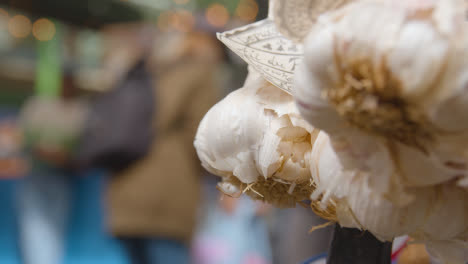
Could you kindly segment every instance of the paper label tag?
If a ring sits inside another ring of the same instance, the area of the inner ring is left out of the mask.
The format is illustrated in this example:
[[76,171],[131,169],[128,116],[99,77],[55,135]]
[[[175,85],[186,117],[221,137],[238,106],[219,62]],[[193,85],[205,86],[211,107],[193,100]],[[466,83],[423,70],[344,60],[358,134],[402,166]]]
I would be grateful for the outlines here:
[[257,71],[267,80],[274,85],[291,94],[293,91],[293,79],[294,73],[303,56],[303,46],[293,42],[282,35],[277,30],[274,21],[267,19],[252,24],[219,34],[218,35],[219,40],[221,41]]

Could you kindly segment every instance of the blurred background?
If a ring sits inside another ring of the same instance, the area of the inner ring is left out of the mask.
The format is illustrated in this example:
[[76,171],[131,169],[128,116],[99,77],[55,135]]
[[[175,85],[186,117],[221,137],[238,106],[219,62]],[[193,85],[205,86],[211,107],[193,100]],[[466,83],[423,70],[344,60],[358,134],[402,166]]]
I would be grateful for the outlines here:
[[214,34],[266,18],[268,9],[268,0],[0,0],[0,264],[67,264],[72,263],[95,264],[186,264],[287,264],[303,263],[311,257],[326,253],[329,243],[331,230],[327,228],[308,234],[309,228],[323,223],[306,208],[279,210],[242,198],[221,197],[216,188],[217,178],[203,171],[193,149],[193,138],[198,124],[205,113],[226,94],[242,86],[248,67],[217,40]]

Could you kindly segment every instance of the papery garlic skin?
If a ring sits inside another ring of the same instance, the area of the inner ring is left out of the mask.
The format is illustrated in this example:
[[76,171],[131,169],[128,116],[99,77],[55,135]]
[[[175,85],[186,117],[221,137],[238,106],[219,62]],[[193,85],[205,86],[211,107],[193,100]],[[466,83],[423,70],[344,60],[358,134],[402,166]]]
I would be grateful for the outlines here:
[[468,157],[467,146],[468,111],[464,109],[467,83],[466,50],[468,43],[460,1],[421,1],[422,5],[415,1],[361,1],[322,16],[312,30],[304,45],[305,51],[304,63],[296,73],[295,96],[299,109],[306,120],[329,135],[321,134],[313,146],[311,170],[317,188],[311,199],[321,199],[325,207],[330,200],[335,202],[338,221],[343,226],[368,230],[381,240],[390,240],[399,235],[409,234],[425,243],[435,256],[449,263],[465,263],[468,222],[468,199],[466,190],[456,186],[466,187]]
[[426,241],[426,248],[431,256],[436,259],[440,260],[440,263],[455,264],[465,264],[468,259],[468,246],[466,240],[462,241]]
[[[195,145],[199,157],[202,162],[203,167],[215,175],[228,176],[232,174],[240,179],[243,183],[251,183],[257,180],[259,174],[253,161],[259,147],[260,140],[262,139],[267,120],[262,113],[262,109],[258,107],[253,94],[253,90],[248,89],[241,89],[229,95],[222,101],[217,104],[209,111],[201,122],[196,136]],[[257,80],[253,80],[249,85],[258,85]]]
[[[244,87],[232,93],[216,105],[206,114],[199,127],[194,143],[203,166],[212,173],[221,176],[228,184],[237,185],[259,200],[263,198],[280,206],[293,206],[298,202],[308,198],[312,189],[310,185],[310,155],[312,148],[312,143],[318,131],[302,119],[291,96],[267,82],[252,69]],[[275,185],[281,186],[288,185],[269,192],[266,186]],[[233,189],[228,185],[224,185],[219,188]],[[291,195],[301,200],[295,201]]]
[[[427,244],[438,258],[451,261],[446,263],[465,263],[466,259],[460,258],[464,253],[468,244],[468,238],[465,233],[468,229],[468,193],[452,183],[431,187],[415,188],[409,188],[405,191],[410,197],[410,201],[406,205],[400,206],[390,201],[386,196],[382,195],[370,188],[367,178],[371,176],[358,170],[345,170],[331,143],[330,139],[326,134],[321,132],[314,144],[312,153],[311,164],[312,177],[317,189],[310,198],[315,201],[321,196],[321,203],[325,208],[332,200],[336,207],[337,219],[341,226],[366,230],[374,234],[378,239],[390,241],[394,238],[403,235],[410,235],[419,241]],[[446,248],[450,244],[450,251]]]
[[[468,173],[468,90],[468,60],[468,32],[464,18],[464,1],[383,1],[360,1],[323,15],[312,29],[304,44],[305,53],[303,66],[296,73],[295,96],[299,109],[306,120],[316,127],[330,134],[332,140],[348,146],[348,152],[337,152],[341,159],[353,159],[358,167],[365,167],[357,153],[366,153],[390,156],[393,169],[407,186],[420,187],[443,183],[450,180],[467,177]],[[424,178],[423,173],[414,173],[415,168],[403,161],[403,174],[394,162],[398,157],[395,152],[418,151],[421,163],[438,172]],[[385,186],[371,186],[387,193],[392,189],[388,177],[379,175],[384,178],[373,182],[385,182]],[[353,135],[361,134],[367,144],[354,144],[347,135],[350,130]],[[377,166],[370,166],[369,171],[374,171]]]
[[425,202],[430,198],[431,194],[430,190],[411,193],[411,201],[405,206],[399,207],[383,197],[379,193],[372,190],[368,184],[368,180],[369,174],[363,173],[358,170],[353,171],[344,169],[339,159],[332,146],[329,138],[325,133],[321,133],[317,139],[313,147],[311,169],[313,178],[317,188],[312,197],[313,200],[323,194],[322,202],[326,205],[330,199],[333,199],[337,205],[337,213],[338,221],[342,226],[359,228],[368,230],[382,240],[391,240],[395,237],[410,233],[418,228],[424,220],[425,214],[430,204]]

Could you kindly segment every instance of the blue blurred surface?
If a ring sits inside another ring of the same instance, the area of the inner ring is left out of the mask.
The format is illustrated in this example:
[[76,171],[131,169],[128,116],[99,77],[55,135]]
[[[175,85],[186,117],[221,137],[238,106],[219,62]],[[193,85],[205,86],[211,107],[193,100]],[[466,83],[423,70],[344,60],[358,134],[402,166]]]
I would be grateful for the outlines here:
[[[75,179],[74,183],[72,210],[67,234],[67,238],[65,258],[63,264],[127,264],[128,262],[120,244],[109,236],[105,227],[105,217],[103,195],[105,180],[105,174],[98,172],[93,172],[88,175],[84,175]],[[20,264],[15,221],[14,194],[15,186],[15,181],[5,180],[0,180],[0,264]]]
[[20,264],[18,257],[18,249],[16,241],[15,211],[13,206],[14,202],[13,199],[14,195],[13,191],[14,191],[15,182],[10,180],[1,180],[0,183],[0,263],[5,264]]
[[105,180],[105,174],[96,171],[90,173],[84,177],[77,177],[74,188],[74,195],[73,199],[71,220],[68,233],[68,240],[66,250],[65,264],[127,264],[126,258],[122,251],[121,245],[115,240],[110,237],[105,227],[105,211],[103,195]]

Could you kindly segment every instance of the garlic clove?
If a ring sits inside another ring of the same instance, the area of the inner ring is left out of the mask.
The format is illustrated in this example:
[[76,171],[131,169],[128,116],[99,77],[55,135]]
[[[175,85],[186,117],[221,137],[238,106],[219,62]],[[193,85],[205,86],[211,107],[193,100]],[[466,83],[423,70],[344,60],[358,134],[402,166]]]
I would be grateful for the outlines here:
[[[337,154],[332,146],[330,139],[326,134],[321,133],[313,146],[311,164],[312,177],[317,188],[311,197],[312,201],[320,198],[325,207],[332,199],[335,203],[338,222],[343,226],[368,230],[382,240],[390,240],[397,236],[408,234],[415,234],[425,241],[434,240],[441,240],[448,241],[453,240],[462,235],[468,227],[468,205],[467,192],[451,184],[447,184],[418,188],[405,188],[405,193],[413,198],[402,206],[389,199],[392,193],[384,194],[375,191],[369,184],[368,178],[373,175],[356,170],[348,170],[344,169]],[[446,216],[452,217],[451,225],[447,227]]]
[[258,177],[252,159],[254,153],[267,125],[267,121],[251,94],[252,93],[249,89],[250,81],[246,87],[228,95],[226,98],[217,104],[206,114],[199,127],[194,143],[203,166],[209,171],[214,172],[220,171],[235,172],[240,178],[242,182],[252,182]]
[[279,170],[275,173],[275,177],[282,180],[290,182],[308,182],[310,178],[310,170],[308,167],[302,166],[301,167],[301,163],[294,162],[293,160],[289,159],[288,159]]
[[277,150],[280,146],[281,138],[271,131],[270,130],[266,132],[261,144],[258,152],[257,165],[258,169],[266,179],[270,177],[281,167],[281,165],[283,158]]
[[402,27],[398,37],[389,54],[387,61],[391,71],[397,79],[401,81],[401,96],[407,98],[411,102],[418,102],[419,98],[426,96],[430,96],[431,88],[443,72],[448,55],[450,44],[446,39],[436,31],[432,25],[430,20],[421,21],[421,20],[409,21]]
[[[466,94],[468,85],[468,63],[464,60],[462,58],[468,55],[468,48],[464,47],[451,47],[451,52],[445,69],[446,73],[444,77],[440,82],[439,85],[441,89],[431,104],[427,104],[426,109],[428,113],[428,118],[434,125],[436,127],[443,132],[463,132],[468,129],[468,125],[466,121],[468,117],[466,106],[468,102],[468,98]],[[461,42],[460,45],[468,45],[468,41],[454,40],[452,42]],[[463,33],[468,37],[468,31]]]
[[[434,188],[435,196],[433,199],[428,201],[431,205],[428,216],[425,220],[425,223],[422,229],[427,236],[434,240],[451,240],[463,234],[468,227],[468,193],[464,190],[453,185],[446,184]],[[450,224],[447,224],[447,216],[450,216]]]
[[405,186],[413,187],[432,186],[446,182],[457,177],[457,173],[448,169],[448,168],[442,166],[436,158],[409,147],[402,144],[395,144],[395,155],[394,159],[395,165],[400,170],[398,171]]
[[237,155],[238,161],[233,170],[233,175],[235,176],[243,182],[249,184],[254,182],[257,181],[258,177],[260,176],[255,164],[253,156],[254,154],[250,151],[246,152],[242,152]]

